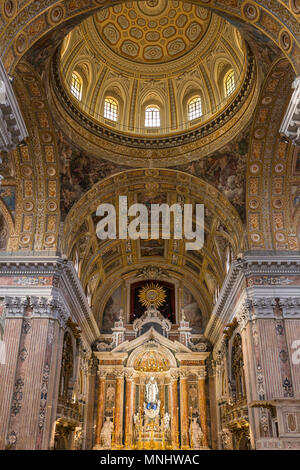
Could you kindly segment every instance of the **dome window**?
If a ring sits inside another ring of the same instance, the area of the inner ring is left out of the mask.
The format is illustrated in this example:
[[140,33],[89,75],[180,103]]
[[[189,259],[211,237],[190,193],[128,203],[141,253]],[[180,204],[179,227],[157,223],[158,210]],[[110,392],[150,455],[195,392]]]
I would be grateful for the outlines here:
[[195,96],[197,97],[193,97],[188,103],[188,114],[189,120],[193,120],[198,118],[201,117],[202,113],[202,102],[200,96]]
[[116,122],[118,119],[118,103],[115,99],[111,98],[106,98],[104,104],[104,118],[111,120]]
[[158,106],[154,106],[152,105],[145,108],[145,127],[159,127],[160,125],[160,109]]
[[82,81],[80,77],[76,72],[72,72],[71,85],[70,90],[72,94],[76,97],[76,99],[80,101],[81,100],[82,92]]
[[225,94],[227,97],[232,94],[235,89],[235,75],[233,70],[231,70],[225,77]]

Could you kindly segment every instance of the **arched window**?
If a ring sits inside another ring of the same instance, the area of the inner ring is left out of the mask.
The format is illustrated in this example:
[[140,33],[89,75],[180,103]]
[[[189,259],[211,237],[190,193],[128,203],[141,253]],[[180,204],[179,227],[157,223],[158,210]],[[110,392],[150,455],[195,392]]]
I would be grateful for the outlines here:
[[228,95],[232,94],[235,89],[235,75],[233,70],[231,70],[225,77],[224,86],[225,84],[225,96],[230,96]]
[[118,119],[118,103],[115,99],[111,98],[106,98],[104,104],[104,118],[108,119],[112,121],[117,121]]
[[76,72],[72,72],[71,85],[70,89],[72,94],[79,100],[81,100],[82,94],[82,81],[80,77]]
[[157,106],[152,105],[145,108],[145,127],[159,127],[160,125],[160,108]]
[[189,120],[193,120],[200,117],[202,114],[202,102],[200,96],[195,96],[197,97],[193,97],[188,103],[188,114]]

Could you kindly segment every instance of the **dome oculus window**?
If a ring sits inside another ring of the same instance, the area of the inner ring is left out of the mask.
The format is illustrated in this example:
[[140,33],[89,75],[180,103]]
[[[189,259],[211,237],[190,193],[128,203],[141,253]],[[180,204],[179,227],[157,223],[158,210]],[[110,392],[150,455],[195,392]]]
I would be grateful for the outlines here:
[[159,127],[160,125],[160,111],[159,107],[155,106],[147,106],[145,112],[145,127]]
[[225,80],[225,95],[228,96],[232,94],[235,89],[235,78],[234,71],[232,70],[226,75]]
[[118,119],[118,102],[114,99],[110,98],[106,98],[104,104],[104,118],[111,120],[116,122]]
[[75,96],[76,99],[80,101],[81,100],[82,92],[82,81],[79,75],[75,72],[72,73],[71,81],[71,85],[70,89],[71,93]]
[[188,106],[188,114],[189,120],[193,120],[198,118],[201,117],[202,113],[202,102],[200,96],[196,96],[189,101]]

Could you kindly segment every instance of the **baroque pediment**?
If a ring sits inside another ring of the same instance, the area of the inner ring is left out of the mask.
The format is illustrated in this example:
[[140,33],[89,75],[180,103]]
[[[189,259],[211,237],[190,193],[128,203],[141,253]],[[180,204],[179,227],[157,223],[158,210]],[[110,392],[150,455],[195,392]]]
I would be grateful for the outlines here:
[[129,353],[139,347],[143,345],[146,347],[151,345],[151,347],[156,344],[164,347],[170,350],[174,353],[178,353],[180,352],[185,353],[189,353],[192,351],[182,344],[177,341],[173,341],[163,336],[157,332],[154,328],[150,328],[147,332],[135,339],[131,341],[126,341],[119,345],[111,351],[112,355],[114,353],[126,352]]

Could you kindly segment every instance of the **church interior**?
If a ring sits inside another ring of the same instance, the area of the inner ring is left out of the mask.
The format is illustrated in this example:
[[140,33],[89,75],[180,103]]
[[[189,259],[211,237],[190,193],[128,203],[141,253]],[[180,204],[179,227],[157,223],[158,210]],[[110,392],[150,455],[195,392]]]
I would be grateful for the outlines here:
[[[0,0],[0,450],[300,450],[300,4],[299,0],[39,0]],[[118,207],[119,196],[126,196],[130,205],[204,205],[204,243],[201,249],[186,250],[186,239],[156,237],[99,239],[96,228],[101,218],[96,210],[101,202]]]

